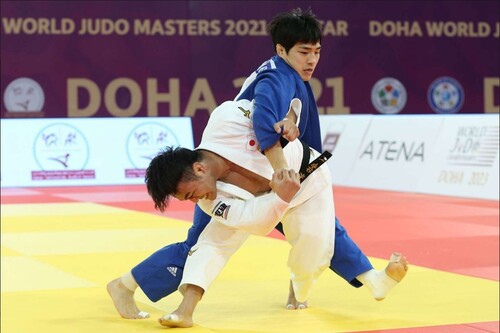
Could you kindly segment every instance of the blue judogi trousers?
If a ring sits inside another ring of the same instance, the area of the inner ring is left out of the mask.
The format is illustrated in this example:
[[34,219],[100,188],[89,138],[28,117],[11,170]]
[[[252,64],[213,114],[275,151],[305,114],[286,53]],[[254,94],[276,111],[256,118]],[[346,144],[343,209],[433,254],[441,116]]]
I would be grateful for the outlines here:
[[[187,239],[185,241],[168,245],[157,251],[136,266],[132,270],[132,274],[140,287],[146,295],[151,301],[155,302],[169,295],[177,290],[182,278],[183,270],[190,248],[196,244],[199,236],[210,220],[210,216],[205,213],[196,204],[193,221],[193,225],[188,231]],[[363,285],[355,277],[373,268],[369,260],[349,236],[344,228],[336,217],[335,222],[335,241],[334,254],[330,264],[330,269],[344,279],[353,286],[357,288]],[[283,233],[281,223],[275,228]]]

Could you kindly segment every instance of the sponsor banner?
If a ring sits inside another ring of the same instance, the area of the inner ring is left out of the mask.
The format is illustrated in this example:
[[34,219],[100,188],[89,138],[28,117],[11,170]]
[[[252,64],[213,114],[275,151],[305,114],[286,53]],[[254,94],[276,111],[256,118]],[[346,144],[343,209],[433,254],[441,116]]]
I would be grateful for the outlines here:
[[334,185],[454,196],[485,199],[499,199],[499,131],[499,115],[447,115],[365,116],[344,115],[340,116],[321,116],[321,127],[324,149],[333,153],[329,165]]
[[445,117],[444,122],[432,150],[432,161],[424,171],[417,188],[417,192],[442,194],[447,195],[456,195],[476,198],[499,199],[499,115],[469,115],[457,117]]
[[337,185],[344,185],[349,186],[348,179],[356,160],[358,148],[360,147],[364,136],[373,118],[371,115],[362,115],[350,116],[346,115],[328,116],[323,116],[320,116],[321,133],[322,135],[323,150],[332,153],[332,157],[328,160],[328,164],[331,171],[332,179],[333,183]]
[[191,122],[189,118],[171,117],[167,118],[113,118],[67,119],[1,119],[1,187],[36,186],[95,185],[128,184],[143,184],[145,171],[151,159],[165,146],[182,146],[193,149],[193,142]]
[[419,0],[393,1],[321,1],[268,1],[263,3],[251,1],[65,1],[63,7],[60,1],[0,1],[1,70],[0,75],[0,118],[186,117],[192,118],[194,142],[198,144],[210,113],[216,106],[236,96],[245,78],[274,54],[271,38],[266,32],[266,26],[276,14],[295,8],[311,8],[321,22],[322,40],[321,58],[311,82],[320,114],[328,115],[349,114],[441,114],[496,113],[500,112],[500,36],[500,1],[474,0],[427,1],[424,7]]
[[417,185],[423,169],[429,163],[433,163],[430,157],[430,153],[444,118],[424,116],[373,116],[368,126],[361,142],[355,149],[355,154],[351,153],[350,157],[355,159],[350,161],[349,167],[351,171],[343,184],[350,186],[379,189],[403,191],[413,191]]

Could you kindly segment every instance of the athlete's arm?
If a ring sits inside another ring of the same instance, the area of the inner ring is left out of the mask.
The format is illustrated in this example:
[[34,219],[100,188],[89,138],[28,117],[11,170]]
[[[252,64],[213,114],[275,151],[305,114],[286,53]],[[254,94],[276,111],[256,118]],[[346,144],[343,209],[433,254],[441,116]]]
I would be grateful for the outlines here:
[[281,170],[274,173],[270,185],[274,191],[257,197],[250,197],[242,198],[242,196],[231,195],[231,187],[227,185],[223,191],[219,191],[216,200],[201,200],[197,203],[201,208],[215,220],[225,225],[255,234],[266,235],[275,227],[282,217],[288,207],[291,200],[300,188],[300,179],[297,172],[290,170]]
[[[300,133],[298,126],[302,105],[301,101],[296,98],[290,102],[289,111],[284,119],[274,124],[275,133],[282,133],[282,136],[289,141],[292,141],[299,137]],[[282,169],[288,169],[288,164],[285,158],[280,141],[278,141],[263,151],[275,171]]]

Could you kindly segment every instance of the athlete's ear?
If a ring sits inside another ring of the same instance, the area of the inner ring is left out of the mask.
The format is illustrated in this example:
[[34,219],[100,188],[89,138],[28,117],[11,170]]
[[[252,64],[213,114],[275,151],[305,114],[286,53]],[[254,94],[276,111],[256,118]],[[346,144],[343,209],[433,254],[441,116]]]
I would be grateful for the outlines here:
[[193,173],[197,176],[199,176],[205,173],[206,171],[206,166],[201,162],[197,162],[199,161],[195,162],[194,161],[192,168],[193,166]]
[[280,56],[284,56],[286,52],[284,47],[280,44],[277,44],[276,49],[277,54]]

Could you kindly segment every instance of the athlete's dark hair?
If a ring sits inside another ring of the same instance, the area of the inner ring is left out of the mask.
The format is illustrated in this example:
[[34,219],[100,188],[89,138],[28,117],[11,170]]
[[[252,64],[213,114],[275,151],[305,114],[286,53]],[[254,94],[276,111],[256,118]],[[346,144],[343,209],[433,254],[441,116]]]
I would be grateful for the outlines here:
[[276,15],[269,23],[267,27],[267,32],[271,35],[275,52],[277,44],[281,44],[285,49],[287,53],[297,42],[308,43],[321,43],[321,27],[320,23],[312,12],[310,8],[303,12],[300,8],[296,8],[289,11]]
[[155,156],[151,161],[146,171],[145,180],[148,192],[155,204],[155,208],[162,212],[167,208],[170,197],[176,193],[178,185],[180,181],[188,181],[196,178],[193,169],[193,163],[202,160],[202,154],[198,151],[194,151],[186,148],[176,147],[166,147]]

